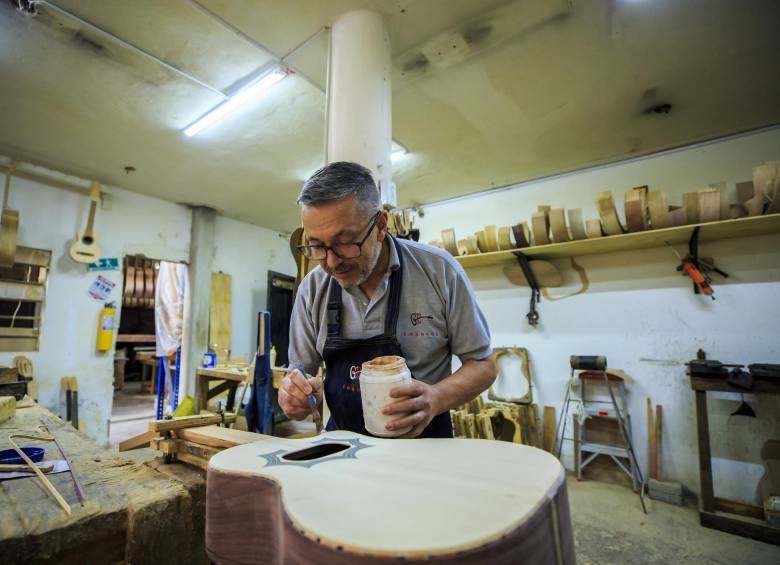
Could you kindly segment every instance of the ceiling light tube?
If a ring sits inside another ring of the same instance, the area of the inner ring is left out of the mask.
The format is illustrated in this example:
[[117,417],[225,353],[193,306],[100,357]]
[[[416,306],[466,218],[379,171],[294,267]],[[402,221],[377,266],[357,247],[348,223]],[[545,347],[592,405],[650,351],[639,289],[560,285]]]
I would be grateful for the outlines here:
[[396,141],[392,141],[391,150],[391,161],[395,162],[408,153],[408,149]]
[[186,128],[184,130],[184,134],[191,137],[218,121],[260,94],[268,89],[283,78],[289,73],[285,70],[277,67],[262,76],[239,91],[224,102],[215,107]]

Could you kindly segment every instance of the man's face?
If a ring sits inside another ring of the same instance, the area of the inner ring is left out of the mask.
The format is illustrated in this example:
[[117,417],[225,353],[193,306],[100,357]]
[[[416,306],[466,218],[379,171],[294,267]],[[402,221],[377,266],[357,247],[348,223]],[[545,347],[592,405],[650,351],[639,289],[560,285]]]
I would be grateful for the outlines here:
[[[372,218],[362,213],[353,196],[344,199],[316,206],[303,206],[301,213],[302,222],[310,244],[330,246],[340,243],[358,243],[366,236]],[[362,246],[360,256],[353,259],[340,259],[332,251],[328,251],[326,258],[319,261],[320,266],[336,279],[341,286],[346,289],[360,285],[367,279],[377,264],[386,234],[386,214],[382,212],[377,223]]]

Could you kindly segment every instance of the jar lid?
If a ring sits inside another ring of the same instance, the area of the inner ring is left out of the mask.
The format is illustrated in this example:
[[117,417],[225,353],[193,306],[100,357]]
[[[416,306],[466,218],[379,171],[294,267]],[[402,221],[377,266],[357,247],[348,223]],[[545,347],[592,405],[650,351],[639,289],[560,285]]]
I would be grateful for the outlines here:
[[406,365],[404,357],[398,356],[382,356],[373,359],[362,364],[362,371],[367,371],[371,373],[394,373],[404,369]]

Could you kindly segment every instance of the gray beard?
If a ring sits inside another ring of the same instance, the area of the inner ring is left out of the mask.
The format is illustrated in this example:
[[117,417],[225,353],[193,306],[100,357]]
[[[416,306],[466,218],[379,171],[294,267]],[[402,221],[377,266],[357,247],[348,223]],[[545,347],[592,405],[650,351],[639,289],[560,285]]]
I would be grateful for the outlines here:
[[[368,278],[376,267],[376,266],[381,255],[383,243],[382,243],[365,270],[361,270],[361,277],[354,283],[347,285],[340,283],[345,290],[350,290],[358,287],[364,283]],[[332,276],[334,271],[328,270],[330,275]]]

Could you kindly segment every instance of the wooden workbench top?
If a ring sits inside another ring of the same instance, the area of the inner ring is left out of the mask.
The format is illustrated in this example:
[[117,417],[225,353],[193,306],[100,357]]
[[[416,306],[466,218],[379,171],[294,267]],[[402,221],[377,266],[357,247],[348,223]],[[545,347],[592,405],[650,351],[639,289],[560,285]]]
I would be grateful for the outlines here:
[[[152,465],[130,461],[114,451],[101,447],[44,408],[37,406],[17,411],[15,417],[3,423],[0,435],[0,449],[11,448],[7,435],[17,432],[35,432],[43,419],[71,460],[85,491],[86,504],[80,505],[69,473],[50,475],[50,480],[71,506],[72,514],[69,518],[35,477],[0,482],[0,554],[4,565],[12,563],[33,563],[48,560],[59,563],[151,563],[204,562],[203,532],[192,526],[200,520],[193,515],[194,499],[203,496],[201,483],[194,477],[177,477],[172,465],[163,474]],[[17,440],[18,445],[37,445],[46,448],[46,459],[60,459],[59,452],[52,442]]]

